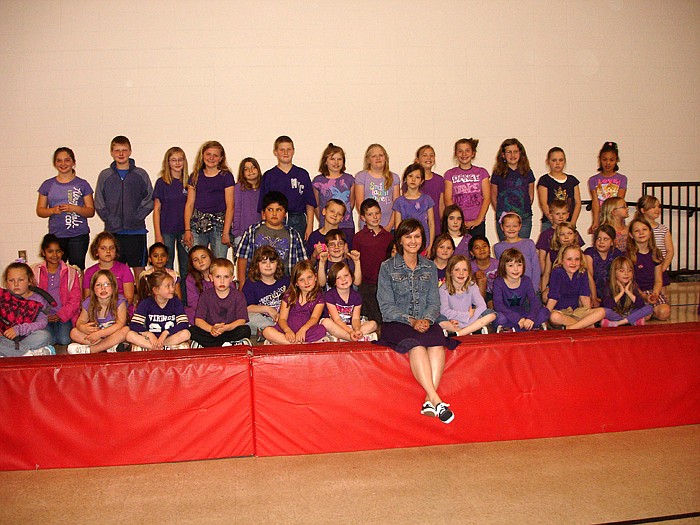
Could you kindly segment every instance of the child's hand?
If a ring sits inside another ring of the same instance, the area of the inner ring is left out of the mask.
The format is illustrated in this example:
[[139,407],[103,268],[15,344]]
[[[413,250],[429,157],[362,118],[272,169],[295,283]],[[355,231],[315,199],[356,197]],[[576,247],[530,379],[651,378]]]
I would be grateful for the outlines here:
[[98,344],[96,343],[100,342],[101,338],[99,334],[95,332],[91,332],[93,333],[86,334],[85,339],[89,345]]
[[648,300],[647,300],[649,304],[655,304],[659,299],[659,295],[655,293],[651,293],[648,297]]
[[321,262],[325,263],[328,259],[328,252],[326,251],[322,252],[320,252],[318,257],[320,262]]
[[483,270],[478,270],[478,271],[474,273],[474,277],[477,282],[482,281],[484,281],[488,278]]
[[591,297],[591,307],[594,308],[599,307],[601,303],[601,300],[597,297]]
[[17,336],[17,334],[13,327],[11,327],[4,331],[3,335],[7,338],[11,340],[14,340]]
[[265,311],[266,315],[276,322],[279,316],[279,313],[274,307],[268,306],[266,308],[265,306]]
[[360,252],[357,250],[350,250],[347,255],[356,263],[360,260]]
[[459,322],[456,320],[449,320],[449,324],[450,322],[453,328],[452,331],[457,332],[459,329]]
[[319,242],[314,245],[314,251],[312,255],[312,257],[314,257],[318,259],[321,253],[326,252],[327,252],[327,246],[325,243]]
[[467,312],[470,318],[473,317],[474,313],[475,310],[473,306],[470,306]]
[[520,319],[518,325],[522,328],[526,330],[531,330],[534,325],[534,321],[530,320],[531,319],[521,318],[523,319]]
[[99,327],[96,322],[92,322],[88,323],[85,323],[82,328],[81,331],[82,331],[87,334],[91,334],[99,330]]
[[193,236],[190,230],[183,233],[182,242],[188,249],[190,248],[194,245]]
[[165,346],[165,339],[167,338],[168,334],[167,332],[162,332],[158,338],[157,339],[155,344],[154,349],[163,349]]
[[299,330],[296,334],[296,342],[301,343],[305,342],[306,338],[307,329],[302,327]]
[[210,331],[211,335],[217,337],[223,333],[224,331],[224,323],[217,323],[211,327]]
[[286,339],[289,343],[293,343],[296,342],[296,334],[290,329],[288,329],[284,334]]

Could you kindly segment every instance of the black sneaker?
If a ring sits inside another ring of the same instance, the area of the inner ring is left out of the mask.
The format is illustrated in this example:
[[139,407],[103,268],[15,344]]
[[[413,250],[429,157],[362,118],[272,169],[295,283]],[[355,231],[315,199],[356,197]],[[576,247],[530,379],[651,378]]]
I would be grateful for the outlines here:
[[430,401],[426,401],[422,406],[421,410],[421,414],[430,417],[436,417],[437,413],[435,408]]
[[454,415],[452,411],[448,408],[449,404],[441,402],[436,406],[437,416],[443,423],[447,424],[451,423],[454,419]]

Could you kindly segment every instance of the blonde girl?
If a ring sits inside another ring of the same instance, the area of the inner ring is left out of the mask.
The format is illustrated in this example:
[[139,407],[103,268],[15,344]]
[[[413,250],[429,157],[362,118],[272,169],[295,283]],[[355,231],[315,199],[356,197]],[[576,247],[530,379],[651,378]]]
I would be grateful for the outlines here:
[[271,344],[289,344],[309,342],[321,342],[326,336],[326,330],[324,326],[319,324],[325,305],[324,295],[320,288],[313,263],[308,260],[302,260],[293,267],[290,278],[291,285],[282,298],[279,317],[276,325],[263,329],[263,335]]
[[444,195],[445,187],[445,182],[443,177],[433,171],[436,161],[435,151],[431,145],[423,145],[417,149],[414,162],[419,164],[424,168],[425,174],[425,178],[422,190],[425,194],[431,197],[434,203],[433,211],[433,215],[435,227],[435,236],[442,233],[440,228],[441,218],[445,205]]
[[588,179],[588,186],[591,197],[591,204],[592,222],[588,232],[590,234],[602,223],[601,216],[601,211],[603,203],[608,199],[612,197],[619,197],[624,200],[626,195],[627,183],[627,177],[618,172],[619,168],[618,164],[620,160],[619,156],[618,145],[614,142],[606,142],[601,149],[598,156],[598,173]]
[[[378,203],[382,212],[380,225],[388,231],[391,231],[395,223],[393,208],[393,203],[400,195],[399,175],[390,171],[389,164],[389,157],[384,147],[379,144],[371,144],[365,152],[363,170],[355,175],[354,200],[358,213],[361,203],[367,198],[374,198]],[[359,227],[365,227],[363,223]]]
[[353,289],[353,276],[347,263],[343,262],[333,263],[328,274],[328,283],[331,289],[325,293],[326,306],[329,317],[321,320],[321,324],[325,327],[328,333],[338,339],[349,341],[372,341],[377,339],[376,331],[378,326],[376,322],[361,317],[362,298],[359,293]]
[[586,265],[582,250],[578,244],[569,244],[561,248],[553,268],[550,279],[550,286],[546,307],[551,312],[549,320],[551,324],[565,327],[565,329],[577,329],[592,326],[604,318],[605,312],[603,308],[591,308],[589,284]]
[[628,206],[623,198],[619,197],[612,197],[603,202],[601,213],[601,224],[607,224],[611,226],[615,229],[616,235],[614,242],[616,248],[624,253],[626,249],[629,229],[625,221],[629,216]]
[[462,210],[466,228],[473,235],[485,235],[485,219],[491,200],[491,185],[488,171],[482,167],[474,166],[472,162],[476,155],[479,139],[469,138],[461,138],[454,143],[454,159],[458,165],[445,172],[445,190],[444,197],[445,207],[455,204]]
[[260,213],[256,211],[260,195],[260,189],[262,173],[258,162],[255,158],[247,157],[240,162],[238,169],[237,181],[234,187],[234,215],[232,229],[234,253],[236,248],[240,243],[242,237],[246,230],[252,225],[260,222]]
[[349,245],[352,245],[352,241],[355,231],[355,226],[353,218],[353,210],[355,206],[354,177],[346,172],[346,159],[344,150],[339,146],[329,143],[322,154],[319,165],[319,174],[312,181],[313,190],[317,205],[315,212],[316,218],[319,223],[319,230],[325,226],[325,217],[321,212],[330,200],[335,199],[340,201],[346,206],[342,219],[337,227],[344,231]]
[[57,353],[51,343],[51,333],[47,330],[48,320],[47,314],[48,308],[48,302],[42,295],[32,291],[31,287],[35,285],[34,276],[31,268],[26,263],[16,262],[8,265],[3,274],[3,285],[5,289],[0,289],[0,357],[12,357],[42,355],[52,355]]
[[628,257],[622,256],[616,258],[611,265],[609,277],[609,285],[605,291],[602,305],[606,313],[605,318],[601,322],[601,327],[615,327],[627,324],[638,326],[643,326],[653,313],[653,306],[645,302],[634,279],[634,265]]
[[440,326],[449,332],[454,332],[460,337],[483,329],[496,319],[496,312],[488,308],[472,275],[471,268],[468,258],[463,255],[454,255],[447,264],[445,283],[439,288],[440,304],[440,314],[448,319],[440,322]]
[[185,231],[184,212],[187,199],[188,175],[188,165],[186,155],[180,147],[171,147],[165,153],[158,179],[155,184],[153,195],[154,204],[153,219],[155,242],[163,243],[171,256],[166,259],[166,267],[174,270],[174,261],[177,256],[179,274],[184,276],[187,271],[187,251],[183,242]]
[[455,247],[453,239],[449,233],[441,233],[436,239],[430,252],[429,257],[435,264],[438,272],[438,284],[440,285],[445,282],[446,274],[446,269],[448,262],[455,252]]
[[67,346],[68,354],[80,354],[95,353],[104,351],[115,352],[119,344],[125,341],[128,330],[127,323],[127,301],[118,291],[117,280],[111,271],[102,269],[92,275],[90,282],[89,295],[82,303],[82,309],[75,327],[70,333],[71,339],[75,342]]
[[554,200],[564,200],[567,204],[568,220],[575,225],[578,219],[581,209],[581,199],[579,181],[576,177],[564,173],[566,162],[566,157],[563,149],[559,147],[553,147],[548,151],[546,161],[549,171],[537,181],[537,192],[539,204],[542,214],[542,220],[541,231],[545,231],[552,226],[551,216],[549,206]]
[[670,279],[667,272],[673,259],[675,252],[671,233],[668,227],[658,221],[661,215],[661,203],[656,197],[649,195],[644,195],[637,201],[635,218],[644,217],[652,228],[654,238],[656,246],[661,252],[663,259],[661,266],[664,290],[670,283]]
[[188,184],[188,192],[184,215],[185,228],[184,243],[189,247],[196,245],[209,246],[215,257],[225,258],[230,244],[230,234],[234,213],[234,183],[233,176],[226,160],[226,154],[222,145],[215,140],[203,143],[198,152]]
[[182,303],[175,295],[175,282],[172,276],[163,270],[157,270],[145,277],[150,295],[140,301],[131,320],[126,337],[127,342],[132,343],[132,351],[149,350],[161,350],[185,348],[189,347],[188,342],[190,338],[189,325]]
[[645,218],[636,218],[631,221],[629,228],[630,232],[628,240],[626,254],[634,264],[635,272],[635,279],[641,291],[640,293],[647,303],[654,306],[653,316],[659,320],[666,320],[670,318],[671,309],[667,298],[663,292],[662,265],[663,257],[655,242],[651,226]]
[[428,236],[426,246],[427,253],[429,252],[435,237],[435,228],[433,208],[435,207],[435,203],[430,196],[422,192],[422,187],[425,181],[425,171],[422,165],[415,163],[410,165],[404,170],[403,177],[404,194],[398,197],[394,202],[393,206],[395,221],[395,227],[399,225],[403,219],[414,218],[420,221],[424,229]]
[[614,228],[609,225],[601,225],[594,232],[593,240],[594,245],[588,248],[584,251],[589,279],[589,285],[591,293],[591,304],[594,308],[600,306],[607,285],[610,272],[610,267],[614,259],[624,254],[614,246],[615,232]]
[[[496,217],[500,218],[505,212],[516,212],[521,218],[521,237],[530,238],[532,226],[532,205],[534,198],[535,179],[524,147],[517,138],[512,138],[503,141],[496,156],[496,161],[492,172],[491,183],[491,203],[496,212]],[[497,228],[498,237],[502,241],[505,237],[503,232]]]
[[543,299],[546,303],[546,291],[551,273],[552,268],[561,247],[570,244],[577,243],[578,237],[578,233],[574,224],[570,222],[562,222],[555,227],[555,233],[550,242],[548,254],[545,258],[545,264],[540,283],[540,289],[543,295]]

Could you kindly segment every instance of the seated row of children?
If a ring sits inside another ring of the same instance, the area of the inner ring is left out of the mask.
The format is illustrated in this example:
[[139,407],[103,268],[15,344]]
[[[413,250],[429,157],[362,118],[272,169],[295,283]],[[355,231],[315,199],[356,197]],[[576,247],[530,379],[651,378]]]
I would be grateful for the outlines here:
[[[367,226],[356,234],[350,251],[333,215],[342,216],[344,203],[329,201],[323,211],[329,220],[318,232],[326,243],[320,241],[308,246],[316,265],[293,253],[293,245],[301,239],[283,225],[285,201],[280,197],[281,217],[276,221],[264,214],[265,221],[250,228],[239,249],[256,249],[249,269],[247,256],[239,258],[239,273],[247,301],[243,302],[247,317],[237,317],[235,326],[227,326],[222,320],[197,323],[198,300],[206,284],[214,282],[210,270],[213,257],[208,248],[196,247],[189,252],[188,305],[184,308],[192,328],[189,332],[181,317],[157,313],[153,319],[165,319],[170,328],[159,332],[159,337],[126,335],[126,319],[133,307],[135,292],[132,270],[117,261],[117,242],[107,231],[99,234],[89,249],[99,263],[85,271],[82,295],[75,270],[61,262],[61,247],[49,234],[42,245],[43,263],[36,265],[27,282],[35,278],[39,287],[48,290],[58,304],[46,318],[52,341],[63,345],[72,340],[71,353],[115,350],[123,338],[139,348],[177,347],[190,338],[203,346],[219,346],[227,341],[219,336],[235,334],[234,341],[246,340],[250,335],[243,326],[277,344],[328,339],[360,340],[372,337],[381,319],[376,308],[376,276],[393,237],[380,226],[381,208],[370,198],[361,205],[361,216]],[[507,239],[494,248],[502,263],[490,257],[489,241],[483,236],[468,237],[459,208],[447,208],[443,217],[444,233],[435,240],[431,252],[442,281],[446,282],[441,292],[446,307],[441,327],[461,335],[482,329],[497,317],[478,301],[491,300],[498,315],[497,326],[527,330],[541,325],[542,310],[536,307],[531,320],[519,317],[517,327],[507,321],[507,306],[536,305],[525,286],[525,293],[509,292],[522,286],[515,273],[507,274],[508,265],[519,266],[533,287],[537,276],[526,275],[530,260],[535,267],[539,258],[517,238],[518,214],[504,214],[501,223]],[[552,208],[553,228],[550,256],[545,261],[549,283],[542,293],[549,310],[560,304],[561,273],[578,264],[579,270],[567,272],[570,282],[576,272],[584,274],[590,302],[578,301],[584,309],[598,306],[607,282],[618,285],[618,279],[605,279],[617,252],[609,253],[610,226],[605,224],[596,230],[594,251],[589,255],[575,254],[569,244],[576,232],[557,220],[556,202]],[[628,253],[639,260],[641,299],[653,303],[653,314],[662,319],[670,312],[657,281],[661,268],[649,224],[641,217],[631,222]],[[166,269],[167,249],[158,242],[148,251],[152,267],[143,273],[141,297],[151,296],[142,309],[159,299],[162,307],[170,294],[179,296],[179,281],[175,272]],[[553,312],[550,322],[576,329],[602,320],[604,326],[645,321],[610,314],[603,320],[600,311],[577,313],[574,300],[571,320]],[[284,263],[278,252],[279,241],[289,239],[285,259],[294,264],[287,302],[279,300],[290,284],[280,281]],[[131,322],[132,333],[152,332],[139,327],[156,326],[161,321],[145,320],[149,312],[137,311]],[[327,285],[337,306],[323,307],[317,291]],[[469,275],[465,283],[474,284],[479,293],[467,301],[462,295],[470,286],[460,285],[465,268]],[[612,295],[625,302],[635,288],[627,282]],[[262,227],[285,229],[285,235],[272,238],[267,231],[258,236]],[[254,290],[262,285],[274,287],[271,294]],[[85,300],[79,318],[75,306],[82,296]],[[233,265],[228,261],[226,275],[233,282]],[[508,290],[496,284],[496,269]],[[2,355],[19,355],[19,347]],[[173,340],[173,328],[184,333]],[[473,257],[457,258],[459,250]],[[114,281],[110,281],[103,270],[108,270]],[[304,305],[307,314],[295,311]],[[352,286],[359,284],[359,298]],[[170,278],[163,284],[163,272]],[[107,299],[114,303],[109,309]]]

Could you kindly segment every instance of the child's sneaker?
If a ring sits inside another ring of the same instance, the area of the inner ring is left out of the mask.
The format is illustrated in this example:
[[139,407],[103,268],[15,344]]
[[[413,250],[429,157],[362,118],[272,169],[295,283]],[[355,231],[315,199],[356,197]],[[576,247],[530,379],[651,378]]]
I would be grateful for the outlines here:
[[55,355],[56,353],[55,349],[51,344],[34,350],[29,350],[22,356],[36,356]]
[[451,423],[454,419],[454,415],[452,411],[448,408],[449,404],[443,402],[439,402],[435,409],[437,413],[437,417],[444,423],[447,424]]
[[189,347],[193,349],[203,348],[203,346],[201,344],[194,340],[191,340],[189,344],[191,345]]
[[437,412],[435,407],[434,407],[430,401],[426,401],[422,406],[421,410],[421,414],[430,417],[435,417],[437,416]]
[[489,334],[488,328],[488,324],[487,326],[485,326],[480,329],[480,333],[483,334]]
[[502,326],[503,325],[498,325],[496,331],[496,333],[502,333],[508,331],[510,331],[510,329],[507,329]]
[[233,343],[234,346],[252,346],[251,340],[247,338],[243,338],[239,340],[234,342]]
[[77,354],[90,354],[90,347],[87,345],[83,345],[76,343],[72,343],[67,346],[67,353],[72,355]]
[[134,344],[132,344],[131,349],[132,352],[139,352],[146,351],[148,350],[144,348]]
[[190,347],[190,343],[188,342],[183,342],[173,345],[166,346],[165,345],[164,350],[172,350],[189,349]]
[[364,335],[360,338],[359,337],[358,341],[365,341],[367,342],[374,341],[378,340],[376,332],[372,332],[372,333]]
[[545,322],[541,324],[540,327],[541,330],[546,331],[548,330],[548,326],[546,322]]
[[617,327],[618,325],[619,324],[615,321],[611,321],[607,319],[602,319],[600,322],[601,327],[606,327],[604,328],[613,327]]

